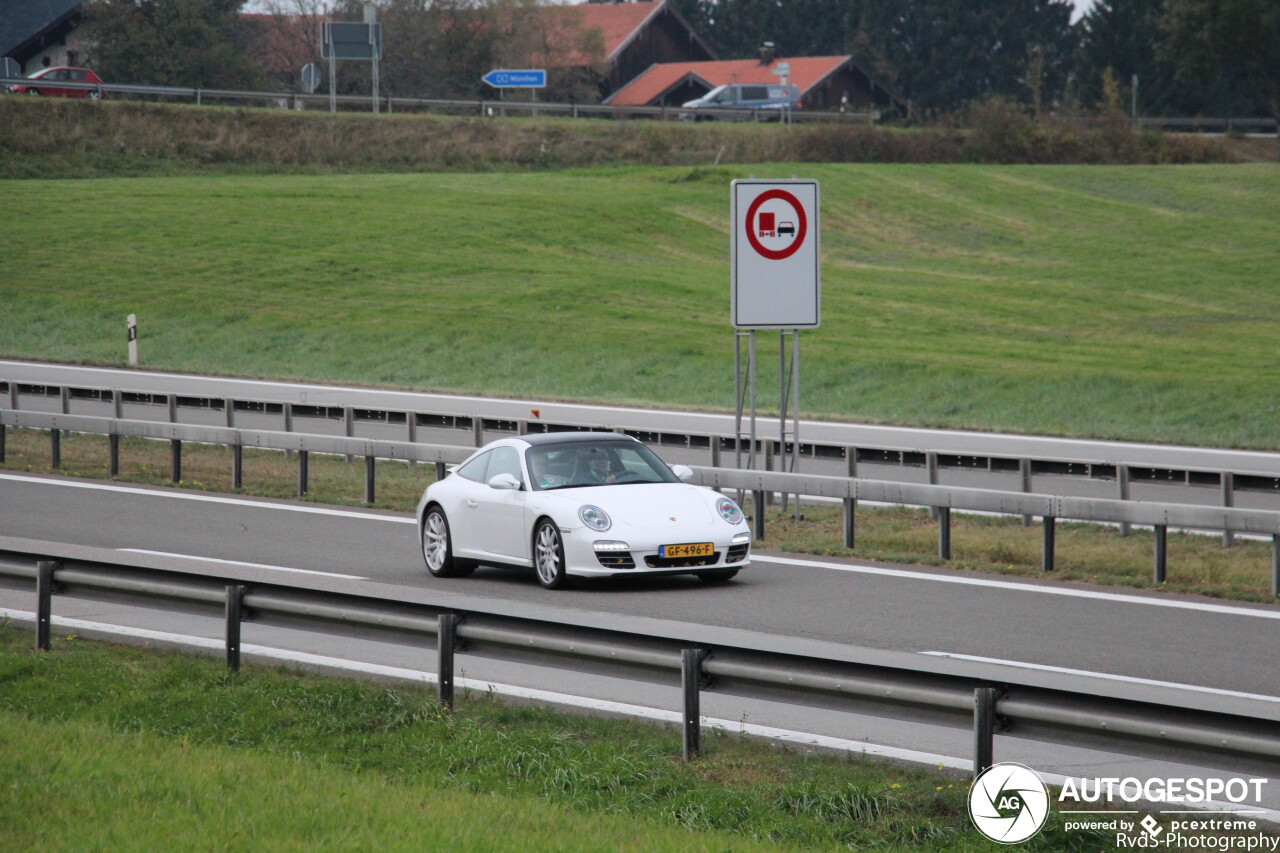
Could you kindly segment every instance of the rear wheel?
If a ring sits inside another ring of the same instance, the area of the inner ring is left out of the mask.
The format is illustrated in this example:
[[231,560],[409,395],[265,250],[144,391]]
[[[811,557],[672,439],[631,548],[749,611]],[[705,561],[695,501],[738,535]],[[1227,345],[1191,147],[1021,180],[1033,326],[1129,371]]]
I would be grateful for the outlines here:
[[534,532],[534,560],[539,582],[544,587],[552,590],[563,589],[569,585],[569,578],[566,570],[563,543],[559,529],[550,519],[541,519]]
[[694,574],[705,583],[714,584],[723,583],[728,581],[735,577],[739,570],[736,568],[730,568],[698,572]]
[[429,572],[436,577],[463,577],[471,574],[475,567],[473,563],[457,559],[453,556],[451,535],[447,520],[442,510],[434,505],[425,514],[422,532],[422,545],[423,555]]

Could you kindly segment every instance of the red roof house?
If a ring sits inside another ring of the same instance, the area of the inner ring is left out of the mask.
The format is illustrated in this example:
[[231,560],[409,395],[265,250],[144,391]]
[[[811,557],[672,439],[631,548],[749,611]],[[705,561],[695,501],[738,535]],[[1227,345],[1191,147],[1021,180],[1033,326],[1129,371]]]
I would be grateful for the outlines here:
[[657,63],[606,99],[605,103],[616,106],[677,106],[704,94],[717,86],[736,83],[775,84],[782,80],[775,72],[780,61],[790,64],[788,82],[799,88],[803,109],[834,110],[843,107],[852,110],[898,107],[905,108],[905,102],[848,56],[773,58],[768,62],[752,59],[693,62]]

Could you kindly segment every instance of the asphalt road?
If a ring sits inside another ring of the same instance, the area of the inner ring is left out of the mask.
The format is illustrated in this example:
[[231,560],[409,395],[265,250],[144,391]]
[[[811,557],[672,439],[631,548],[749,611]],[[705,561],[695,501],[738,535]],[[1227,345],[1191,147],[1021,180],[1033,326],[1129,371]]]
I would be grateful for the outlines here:
[[425,586],[502,599],[545,603],[593,612],[645,616],[903,652],[945,654],[1191,686],[1204,693],[1224,691],[1280,697],[1280,671],[1273,664],[1280,608],[1029,580],[1010,580],[974,574],[763,553],[728,586],[706,586],[692,578],[593,581],[563,593],[540,588],[530,573],[484,567],[469,579],[431,579],[422,563],[412,518],[402,515],[56,478],[39,478],[0,473],[0,533],[34,539],[234,561],[298,571],[334,573],[411,586]]

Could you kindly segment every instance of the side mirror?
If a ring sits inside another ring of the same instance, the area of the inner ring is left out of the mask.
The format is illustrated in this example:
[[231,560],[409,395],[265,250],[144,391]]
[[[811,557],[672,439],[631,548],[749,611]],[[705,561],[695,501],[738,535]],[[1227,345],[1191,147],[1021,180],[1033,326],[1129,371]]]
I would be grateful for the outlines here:
[[508,490],[517,491],[521,489],[521,483],[519,479],[508,473],[494,475],[488,482],[489,487],[498,490]]
[[679,464],[672,466],[672,472],[683,482],[688,482],[693,478],[694,474],[693,470],[689,466]]

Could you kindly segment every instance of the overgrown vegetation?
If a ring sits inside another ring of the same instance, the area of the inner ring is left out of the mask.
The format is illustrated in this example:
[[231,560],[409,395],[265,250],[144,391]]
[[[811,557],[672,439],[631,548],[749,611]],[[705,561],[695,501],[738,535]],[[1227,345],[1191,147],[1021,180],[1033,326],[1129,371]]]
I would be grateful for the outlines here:
[[540,170],[632,165],[695,166],[776,163],[1014,163],[1156,164],[1217,163],[1253,157],[1249,149],[1224,139],[1136,131],[1125,119],[1047,118],[1036,122],[1025,109],[1007,101],[989,101],[972,111],[969,131],[945,125],[904,130],[846,123],[778,125],[574,119],[504,119],[401,114],[381,116],[126,102],[81,102],[0,95],[0,178],[55,178],[194,174]]
[[[232,675],[220,661],[57,636],[51,653],[34,653],[32,634],[0,624],[0,749],[6,757],[6,784],[0,787],[0,844],[6,849],[229,849],[706,850],[868,849],[909,850],[996,850],[969,825],[962,778],[846,757],[799,754],[721,731],[704,736],[704,757],[691,764],[681,763],[679,732],[673,728],[510,706],[483,695],[461,696],[456,714],[447,712],[424,688],[349,682],[250,666]],[[1055,817],[1027,850],[1102,849],[1111,840],[1100,834],[1067,833]]]

